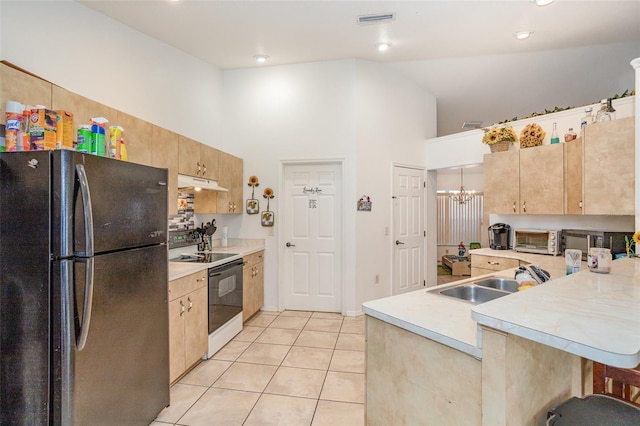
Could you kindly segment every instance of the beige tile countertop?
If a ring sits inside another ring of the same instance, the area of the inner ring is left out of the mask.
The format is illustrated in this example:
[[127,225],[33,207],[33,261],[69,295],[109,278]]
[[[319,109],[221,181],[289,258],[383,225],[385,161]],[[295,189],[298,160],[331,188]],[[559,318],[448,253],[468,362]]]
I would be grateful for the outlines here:
[[599,274],[585,270],[506,297],[473,307],[471,317],[480,324],[550,346],[580,356],[609,365],[626,368],[634,367],[640,363],[640,258],[624,258],[612,261],[611,274]]
[[208,268],[227,261],[246,256],[259,251],[264,250],[265,244],[263,239],[229,239],[229,243],[227,247],[221,247],[219,238],[213,241],[214,248],[210,251],[213,253],[230,253],[237,254],[237,257],[230,257],[218,262],[210,263],[168,262],[169,281],[177,279]]
[[[610,350],[621,354],[609,365],[637,365],[640,359],[640,259],[621,259],[613,262],[611,274],[598,274],[588,271],[584,261],[581,265],[581,272],[569,276],[565,275],[564,257],[513,252],[509,250],[476,249],[469,253],[514,258],[540,266],[551,274],[552,281],[531,289],[478,305],[476,305],[437,294],[443,289],[476,280],[481,277],[469,278],[445,285],[363,303],[364,312],[368,315],[474,356],[479,359],[483,356],[478,322],[550,345],[594,360],[611,361],[610,356],[602,356]],[[514,277],[514,268],[483,276]],[[585,346],[594,345],[599,339],[610,340],[610,342],[596,347],[596,353],[584,350]],[[609,333],[610,327],[621,331],[628,337],[622,338],[618,331]],[[540,329],[526,333],[527,327],[540,327]],[[542,301],[554,301],[547,305]],[[608,282],[619,283],[607,286]],[[593,334],[600,330],[599,337]]]

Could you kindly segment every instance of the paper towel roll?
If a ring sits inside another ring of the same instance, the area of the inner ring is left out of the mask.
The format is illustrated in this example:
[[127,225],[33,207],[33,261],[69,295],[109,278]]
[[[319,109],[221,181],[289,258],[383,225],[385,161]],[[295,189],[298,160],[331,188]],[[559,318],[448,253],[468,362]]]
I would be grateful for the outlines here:
[[222,229],[222,235],[221,246],[223,247],[227,247],[228,245],[228,227],[224,226]]

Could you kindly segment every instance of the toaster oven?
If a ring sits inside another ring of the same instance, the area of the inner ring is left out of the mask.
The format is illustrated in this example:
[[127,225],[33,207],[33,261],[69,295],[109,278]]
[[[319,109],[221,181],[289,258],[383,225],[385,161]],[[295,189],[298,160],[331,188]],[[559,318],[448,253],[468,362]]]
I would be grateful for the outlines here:
[[539,254],[560,255],[561,253],[561,230],[522,229],[514,229],[514,240],[513,249],[517,252],[523,252]]

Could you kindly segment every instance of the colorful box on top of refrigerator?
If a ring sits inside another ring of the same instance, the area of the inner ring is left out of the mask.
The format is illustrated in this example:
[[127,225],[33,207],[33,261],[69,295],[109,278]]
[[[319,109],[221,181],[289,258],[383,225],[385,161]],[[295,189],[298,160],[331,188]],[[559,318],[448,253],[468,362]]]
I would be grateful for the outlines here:
[[40,108],[38,109],[32,109],[29,119],[30,147],[31,151],[52,150],[56,149],[56,144],[57,112],[49,109]]
[[61,110],[57,110],[56,141],[56,149],[73,149],[73,139],[74,131],[73,114],[69,112]]

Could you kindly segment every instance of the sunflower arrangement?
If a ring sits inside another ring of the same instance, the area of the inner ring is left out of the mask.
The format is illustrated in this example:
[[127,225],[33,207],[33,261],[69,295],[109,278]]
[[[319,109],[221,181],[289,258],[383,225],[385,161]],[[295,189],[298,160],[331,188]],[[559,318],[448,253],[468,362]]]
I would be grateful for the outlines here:
[[269,200],[274,198],[275,196],[273,191],[272,188],[265,188],[263,195],[264,198],[267,199],[267,209],[265,210],[269,211]]
[[254,197],[254,193],[255,187],[259,186],[259,180],[257,176],[253,175],[249,177],[249,179],[248,186],[252,187],[252,194],[251,198],[253,199]]
[[631,240],[626,236],[625,235],[626,251],[628,257],[633,257],[634,255],[634,251],[633,244],[640,244],[640,231],[636,231],[633,235],[633,236]]
[[531,123],[526,126],[520,133],[520,144],[521,148],[531,147],[536,146],[542,145],[542,142],[546,134],[544,130],[536,123]]
[[517,134],[513,128],[513,127],[507,125],[500,127],[493,127],[489,129],[487,128],[483,129],[484,135],[482,141],[484,144],[491,145],[504,141],[515,143],[518,139]]

